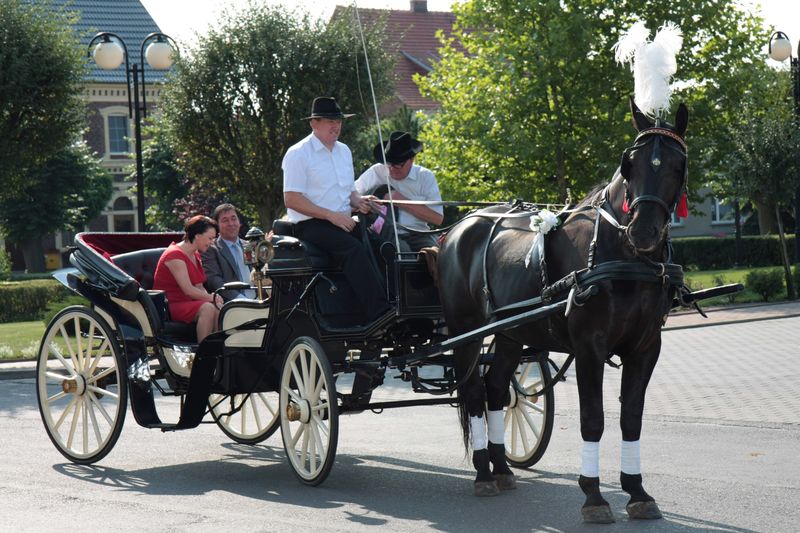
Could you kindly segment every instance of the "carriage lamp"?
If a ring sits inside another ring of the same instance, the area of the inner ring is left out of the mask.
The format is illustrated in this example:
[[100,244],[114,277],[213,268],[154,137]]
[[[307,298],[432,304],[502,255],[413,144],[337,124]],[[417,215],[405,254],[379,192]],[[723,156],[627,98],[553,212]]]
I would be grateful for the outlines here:
[[[790,70],[790,74],[793,85],[793,91],[795,110],[795,116],[799,128],[800,126],[800,57],[800,42],[798,45],[797,55],[792,58],[792,46],[789,37],[783,31],[777,31],[772,34],[769,42],[768,51],[769,57],[775,61],[782,62],[789,58]],[[800,262],[800,231],[797,230],[800,225],[800,186],[795,192],[794,208],[796,232],[795,233],[795,250],[797,261]]]
[[[138,60],[142,63],[130,65],[128,49],[124,41],[119,35],[109,32],[100,32],[94,36],[88,44],[87,57],[91,55],[98,67],[104,70],[116,70],[125,60],[125,67],[128,98],[129,118],[134,119],[137,201],[138,231],[145,231],[145,210],[142,155],[141,119],[147,117],[145,69],[143,59],[154,70],[167,70],[172,66],[174,53],[178,50],[175,41],[167,35],[159,32],[151,33],[142,41]],[[141,82],[141,106],[139,90]]]
[[252,227],[247,233],[244,238],[246,242],[243,248],[245,263],[253,269],[253,275],[258,293],[259,299],[265,299],[265,277],[264,270],[266,266],[274,257],[274,248],[270,240],[266,239],[263,231],[256,227]]

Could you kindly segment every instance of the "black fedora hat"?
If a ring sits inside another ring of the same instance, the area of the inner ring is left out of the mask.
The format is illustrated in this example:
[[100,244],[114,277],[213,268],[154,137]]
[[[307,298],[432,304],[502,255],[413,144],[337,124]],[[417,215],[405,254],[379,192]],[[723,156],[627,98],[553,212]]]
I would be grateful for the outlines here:
[[334,97],[318,97],[313,100],[311,115],[303,118],[303,120],[316,118],[341,119],[352,117],[355,114],[343,114]]
[[388,141],[384,141],[382,146],[380,143],[375,146],[373,154],[377,162],[383,162],[383,154],[387,163],[402,163],[419,153],[423,148],[423,143],[417,140],[412,138],[408,132],[395,131],[390,134]]

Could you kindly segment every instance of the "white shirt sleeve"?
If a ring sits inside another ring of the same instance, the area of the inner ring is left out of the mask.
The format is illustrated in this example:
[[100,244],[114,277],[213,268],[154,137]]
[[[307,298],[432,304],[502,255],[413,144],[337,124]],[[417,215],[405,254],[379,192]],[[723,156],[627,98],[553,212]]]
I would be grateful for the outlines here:
[[307,182],[308,177],[305,166],[305,159],[303,158],[300,150],[290,150],[285,154],[282,164],[283,174],[283,188],[284,192],[294,192],[307,193]]
[[[424,200],[431,201],[441,201],[441,196],[435,176],[432,171],[426,168],[420,168],[420,178],[422,179],[422,183]],[[443,206],[439,205],[428,206],[428,207],[439,214],[443,214]]]
[[355,188],[360,194],[364,195],[369,193],[375,189],[379,185],[386,182],[380,179],[379,174],[379,169],[384,166],[381,164],[375,164],[361,174],[355,182]]

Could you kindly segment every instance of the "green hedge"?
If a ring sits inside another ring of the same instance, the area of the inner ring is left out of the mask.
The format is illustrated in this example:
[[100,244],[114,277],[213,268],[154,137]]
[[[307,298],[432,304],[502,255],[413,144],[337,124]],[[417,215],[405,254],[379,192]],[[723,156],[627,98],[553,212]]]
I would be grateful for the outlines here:
[[[716,270],[733,268],[735,264],[735,237],[686,237],[673,239],[674,262],[683,266],[688,270]],[[765,236],[743,236],[741,240],[740,261],[738,267],[757,267],[782,265],[780,242],[777,235]],[[786,243],[790,262],[795,263],[794,254],[795,250],[794,241],[794,235],[786,235]]]
[[68,289],[55,280],[39,280],[20,282],[0,282],[0,323],[36,320],[42,318],[47,309],[48,305],[52,302],[60,300],[73,293]]

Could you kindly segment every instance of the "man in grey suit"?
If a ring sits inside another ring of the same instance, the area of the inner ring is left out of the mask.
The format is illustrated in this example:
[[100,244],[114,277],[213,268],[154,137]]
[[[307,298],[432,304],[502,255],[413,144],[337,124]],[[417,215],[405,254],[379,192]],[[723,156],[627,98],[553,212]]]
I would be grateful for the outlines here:
[[[236,209],[231,203],[225,203],[216,207],[213,216],[219,227],[219,232],[218,236],[208,250],[201,255],[203,267],[207,277],[205,286],[208,291],[213,292],[228,282],[239,281],[250,283],[250,269],[244,262],[243,241],[238,237],[241,226]],[[227,301],[238,298],[255,298],[255,290],[249,289],[244,291],[236,291],[224,290],[220,292],[224,300]]]

